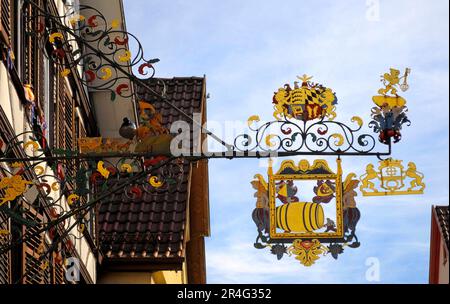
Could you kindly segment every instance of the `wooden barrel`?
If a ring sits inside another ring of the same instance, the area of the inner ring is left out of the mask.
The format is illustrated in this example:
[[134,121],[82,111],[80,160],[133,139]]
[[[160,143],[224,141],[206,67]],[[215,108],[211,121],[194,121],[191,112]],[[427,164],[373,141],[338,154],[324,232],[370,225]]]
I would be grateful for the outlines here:
[[276,208],[276,224],[277,228],[290,232],[312,232],[319,229],[323,227],[324,223],[324,213],[323,209],[321,205],[316,203],[297,202],[295,203],[291,203],[285,204]]

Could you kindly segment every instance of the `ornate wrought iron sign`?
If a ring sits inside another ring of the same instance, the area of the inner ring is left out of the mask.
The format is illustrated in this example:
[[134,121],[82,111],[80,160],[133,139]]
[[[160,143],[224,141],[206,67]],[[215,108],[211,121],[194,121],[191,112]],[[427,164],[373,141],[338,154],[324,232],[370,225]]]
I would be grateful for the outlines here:
[[[403,75],[395,68],[382,76],[383,86],[373,98],[372,120],[369,124],[377,136],[363,132],[364,120],[358,116],[352,117],[350,126],[336,120],[338,99],[332,89],[311,81],[312,77],[304,75],[292,84],[286,84],[275,92],[272,101],[275,120],[261,124],[258,114],[247,119],[250,132],[236,137],[231,146],[207,130],[203,131],[226,146],[228,154],[212,153],[183,159],[173,157],[170,150],[171,134],[162,126],[161,117],[150,103],[134,99],[139,105],[140,126],[134,126],[126,119],[119,133],[126,139],[79,138],[79,152],[48,148],[44,133],[28,132],[17,135],[7,143],[0,141],[0,162],[4,164],[5,174],[0,176],[0,210],[26,227],[15,241],[9,232],[0,230],[0,237],[8,239],[7,245],[0,247],[2,254],[19,243],[44,234],[52,241],[48,247],[42,239],[41,258],[52,252],[63,252],[62,248],[74,249],[76,240],[73,229],[82,234],[86,227],[85,216],[96,204],[113,193],[123,190],[130,198],[139,199],[145,191],[166,190],[180,182],[186,162],[207,158],[310,156],[337,156],[337,168],[334,172],[325,160],[317,159],[311,164],[306,159],[297,163],[291,160],[284,161],[275,173],[270,163],[267,182],[260,174],[252,182],[257,200],[252,216],[258,233],[254,246],[259,249],[269,248],[271,253],[281,259],[285,254],[293,256],[305,266],[311,266],[322,256],[330,255],[335,259],[347,249],[361,246],[355,231],[361,215],[355,201],[358,185],[364,196],[412,194],[422,194],[425,187],[422,174],[416,171],[415,163],[409,163],[406,170],[400,160],[387,159],[380,162],[378,172],[370,163],[359,182],[353,172],[343,178],[341,156],[391,156],[391,144],[400,142],[402,126],[411,124],[407,117],[406,100],[397,94],[399,89],[404,92],[409,88],[407,81],[411,71],[407,68]],[[120,29],[120,20],[108,20],[95,8],[84,5],[69,9],[64,16],[53,15],[30,1],[25,1],[37,9],[28,22],[36,27],[29,35],[37,37],[44,52],[58,67],[63,78],[78,69],[80,81],[89,89],[110,92],[111,99],[135,97],[130,81],[138,84],[153,92],[141,78],[151,78],[155,75],[154,65],[159,59],[145,59],[141,44],[135,36]],[[32,204],[45,201],[44,208],[51,218],[49,223],[23,217],[23,207],[14,203],[22,199]],[[165,99],[165,90],[158,96],[191,122],[195,123],[191,117]],[[388,146],[388,152],[376,151],[377,137],[379,142]],[[31,88],[24,88],[27,99],[34,102],[34,95]],[[10,158],[17,152],[21,152],[22,157]],[[133,55],[130,49],[132,43],[136,49]],[[42,269],[49,267],[44,262]]]
[[241,152],[257,152],[275,153],[279,156],[300,155],[358,155],[377,156],[390,154],[390,152],[374,152],[377,141],[372,135],[360,132],[364,124],[363,119],[357,116],[352,117],[351,122],[355,125],[351,126],[335,120],[336,116],[337,99],[336,95],[331,89],[319,84],[311,82],[312,77],[304,76],[298,77],[302,83],[294,82],[293,89],[290,84],[286,84],[273,95],[274,115],[276,120],[259,125],[260,119],[258,115],[251,116],[248,120],[248,125],[251,132],[237,137],[234,142],[235,150]]
[[[79,78],[85,86],[92,90],[107,91],[111,92],[111,100],[115,101],[118,95],[127,98],[134,96],[134,92],[129,84],[129,73],[144,78],[152,78],[155,74],[154,64],[160,59],[145,59],[142,45],[134,35],[121,29],[121,21],[117,19],[107,20],[103,14],[95,8],[87,5],[70,6],[64,15],[52,15],[49,11],[44,11],[36,6],[37,13],[29,18],[31,23],[36,24],[36,29],[27,34],[37,36],[41,50],[45,50],[50,46],[51,51],[48,56],[53,62],[61,67],[61,76],[68,76],[73,68],[81,68],[83,75]],[[131,45],[135,49],[133,54],[130,49]],[[26,1],[33,5],[33,1]]]
[[[267,123],[259,127],[252,127],[261,119],[255,115],[248,119],[249,128],[256,133],[254,143],[249,135],[242,135],[236,139],[242,139],[242,149],[258,149],[268,152],[279,151],[300,153],[305,150],[311,153],[337,155],[337,172],[332,171],[325,160],[316,159],[312,165],[306,160],[301,160],[297,165],[293,160],[283,161],[277,172],[273,173],[272,160],[269,160],[268,183],[261,174],[255,175],[255,180],[250,183],[256,191],[257,202],[252,217],[257,227],[258,235],[254,246],[258,249],[270,248],[270,252],[280,259],[286,254],[293,255],[305,266],[311,266],[322,256],[329,254],[336,259],[343,252],[345,247],[356,248],[360,246],[356,233],[356,227],[361,215],[355,200],[357,194],[356,190],[361,181],[360,190],[364,196],[422,194],[425,187],[422,174],[416,171],[416,166],[411,161],[405,171],[401,161],[390,158],[380,161],[379,171],[375,171],[374,166],[370,164],[366,167],[366,172],[359,181],[353,172],[343,180],[340,155],[370,155],[376,144],[375,138],[368,134],[356,134],[363,127],[363,120],[359,117],[353,117],[351,121],[357,124],[357,128],[351,128],[335,120],[337,99],[335,94],[331,89],[309,82],[312,78],[305,75],[299,78],[303,83],[295,82],[293,90],[289,83],[275,93],[273,100],[276,121]],[[381,77],[385,87],[372,99],[378,107],[372,109],[373,120],[369,125],[379,136],[379,141],[390,146],[392,137],[395,144],[401,137],[400,130],[403,124],[410,123],[406,116],[406,100],[397,94],[397,86],[403,91],[408,90],[407,78],[411,69],[406,69],[404,76],[399,78],[400,71],[393,69]],[[409,183],[409,188],[404,184],[407,179]]]
[[282,163],[278,171],[274,175],[271,160],[268,172],[268,184],[262,175],[256,175],[252,185],[256,191],[255,196],[257,198],[256,207],[253,212],[252,217],[257,227],[258,235],[254,246],[258,249],[270,248],[270,252],[280,259],[285,255],[295,255],[296,259],[304,266],[311,266],[321,257],[329,254],[337,260],[339,254],[343,253],[345,247],[354,248],[360,247],[356,234],[356,226],[360,218],[360,213],[356,206],[355,198],[357,194],[354,190],[359,184],[355,174],[349,174],[343,182],[342,175],[341,160],[337,159],[337,172],[332,171],[325,160],[315,160],[312,165],[306,160],[302,160],[297,164],[293,161],[289,160]]

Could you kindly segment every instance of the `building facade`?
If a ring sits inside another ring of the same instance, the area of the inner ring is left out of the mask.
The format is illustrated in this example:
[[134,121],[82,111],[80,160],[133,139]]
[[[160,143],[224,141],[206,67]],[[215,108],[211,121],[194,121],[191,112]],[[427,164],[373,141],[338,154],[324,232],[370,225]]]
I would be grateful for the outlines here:
[[[72,68],[71,75],[63,76],[61,68],[53,64],[49,58],[52,51],[51,46],[39,47],[39,36],[34,35],[37,25],[31,21],[33,15],[38,14],[38,8],[46,8],[55,15],[62,14],[67,8],[63,1],[35,1],[37,7],[20,0],[1,0],[1,15],[0,39],[1,54],[0,71],[0,135],[3,143],[14,141],[27,141],[31,133],[42,134],[38,141],[40,149],[58,148],[65,149],[77,149],[77,137],[94,136],[98,134],[93,106],[87,92],[80,82],[77,68]],[[92,224],[79,239],[76,246],[63,246],[43,260],[39,259],[41,253],[50,247],[49,234],[42,234],[26,241],[0,256],[1,264],[0,275],[2,283],[44,284],[58,284],[66,282],[65,275],[67,258],[72,257],[80,261],[80,282],[94,283],[96,279],[96,266],[94,250],[95,235]],[[41,193],[42,189],[33,186],[24,197],[3,205],[0,214],[4,231],[10,231],[9,235],[3,234],[3,241],[8,238],[17,239],[30,232],[33,228],[16,217],[7,216],[7,211],[12,210],[24,218],[40,223],[45,223],[51,220],[51,209]],[[11,164],[1,163],[0,173],[3,178],[17,171]],[[66,176],[74,176],[76,165],[73,161],[68,161],[63,169]],[[23,174],[29,182],[36,182],[37,178],[34,172],[28,171]],[[17,148],[9,157],[23,158],[27,154]],[[49,175],[57,175],[47,162],[43,166]],[[62,208],[67,208],[67,202],[61,201]],[[47,27],[49,23],[41,25]]]
[[[118,138],[122,120],[125,116],[138,125],[138,102],[132,97],[117,96],[113,104],[110,99],[110,91],[92,88],[86,85],[83,67],[71,66],[69,71],[51,61],[55,53],[54,45],[39,38],[38,29],[51,32],[54,25],[51,18],[34,18],[44,10],[54,16],[63,16],[75,5],[89,5],[96,8],[120,30],[126,31],[122,0],[94,1],[42,0],[0,0],[0,157],[22,159],[16,163],[0,162],[0,179],[7,179],[19,174],[30,185],[24,195],[0,205],[0,250],[8,247],[15,239],[24,238],[23,242],[0,252],[0,284],[126,283],[206,283],[204,237],[209,235],[208,168],[206,162],[188,163],[183,164],[184,177],[174,192],[152,193],[124,205],[119,192],[103,200],[90,212],[83,215],[86,229],[71,229],[69,238],[64,238],[55,249],[53,240],[64,234],[64,227],[57,226],[51,231],[38,232],[40,226],[55,219],[55,207],[41,186],[44,182],[52,185],[54,177],[64,176],[68,183],[53,199],[61,210],[71,210],[68,194],[76,188],[77,170],[89,166],[85,162],[68,159],[57,166],[50,161],[41,165],[47,177],[44,181],[32,170],[28,170],[27,154],[20,144],[36,137],[37,149],[49,157],[56,148],[67,151],[79,150],[79,138],[93,137]],[[169,99],[183,107],[189,114],[200,113],[202,122],[206,122],[205,78],[200,78],[167,79]],[[161,100],[149,100],[161,114],[166,128],[178,118],[173,113],[168,113]],[[87,52],[85,46],[73,42],[72,49]],[[5,148],[8,144],[17,142],[17,148],[9,151]],[[130,90],[142,90],[129,81]],[[74,61],[68,52],[64,60]],[[69,217],[67,227],[75,220]],[[0,198],[6,193],[0,188]],[[23,237],[32,234],[32,239]],[[145,98],[145,90],[141,95]]]

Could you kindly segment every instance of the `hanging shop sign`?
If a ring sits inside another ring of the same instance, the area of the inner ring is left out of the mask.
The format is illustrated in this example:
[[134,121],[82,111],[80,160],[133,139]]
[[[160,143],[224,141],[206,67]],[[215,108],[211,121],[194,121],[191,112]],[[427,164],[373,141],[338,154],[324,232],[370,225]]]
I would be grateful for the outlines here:
[[270,253],[281,259],[284,255],[293,256],[304,266],[311,266],[322,256],[330,255],[337,260],[339,254],[343,253],[346,247],[357,248],[360,244],[356,235],[356,226],[360,218],[360,212],[356,206],[355,195],[359,181],[355,179],[356,175],[351,173],[342,181],[342,173],[341,160],[337,159],[337,172],[332,171],[325,160],[315,160],[312,165],[306,160],[302,160],[297,164],[291,160],[283,161],[279,169],[273,174],[272,161],[269,162],[268,177],[268,183],[259,173],[251,183],[256,192],[255,197],[257,198],[256,207],[251,215],[257,228],[258,235],[254,246],[258,249],[270,249]]

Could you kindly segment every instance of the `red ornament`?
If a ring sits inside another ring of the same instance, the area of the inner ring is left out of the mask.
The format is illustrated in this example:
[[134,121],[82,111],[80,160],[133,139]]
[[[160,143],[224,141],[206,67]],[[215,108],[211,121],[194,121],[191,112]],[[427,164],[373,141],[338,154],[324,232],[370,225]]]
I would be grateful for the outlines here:
[[122,41],[120,37],[116,37],[114,41],[116,45],[125,45],[127,44],[129,40],[128,41],[128,37],[125,37]]
[[87,23],[89,26],[94,28],[98,26],[98,23],[96,22],[95,21],[97,17],[98,16],[92,16],[88,19]]
[[123,84],[119,85],[116,89],[116,93],[122,96],[123,96],[122,93],[124,91],[129,89],[129,86],[126,84]]
[[148,63],[143,63],[143,64],[139,66],[138,71],[140,75],[147,75],[147,73],[143,70],[146,68],[152,68],[153,66],[152,64]]

